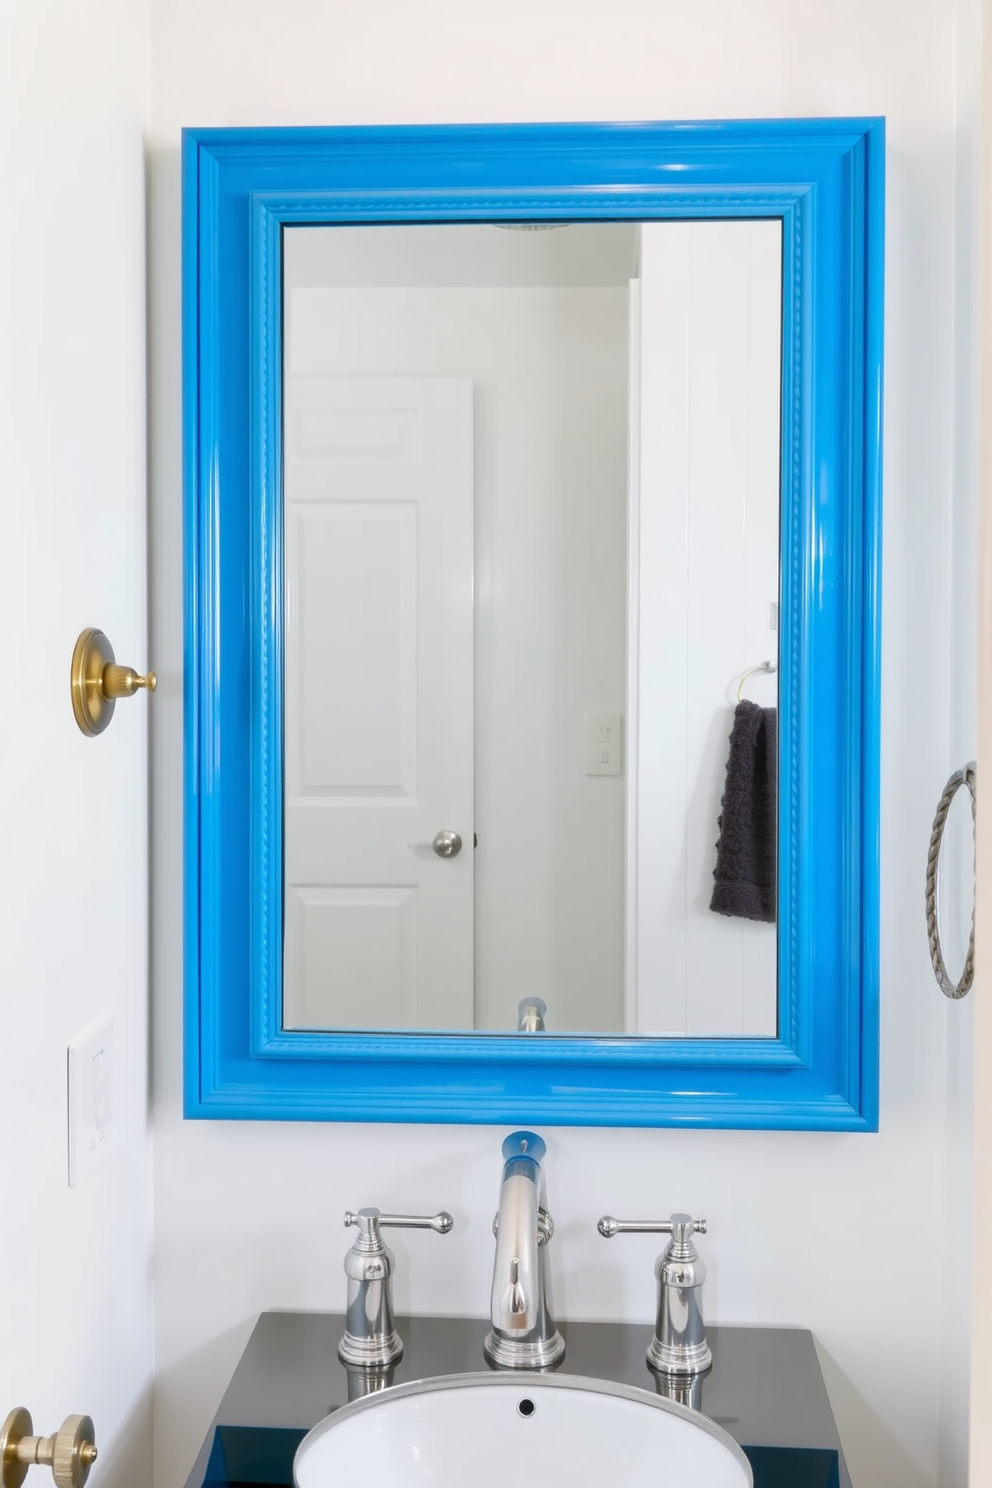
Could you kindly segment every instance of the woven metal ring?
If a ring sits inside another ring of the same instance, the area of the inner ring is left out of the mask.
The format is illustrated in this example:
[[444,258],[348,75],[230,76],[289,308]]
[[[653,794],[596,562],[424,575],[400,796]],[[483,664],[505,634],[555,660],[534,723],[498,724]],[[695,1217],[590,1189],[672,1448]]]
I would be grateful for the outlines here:
[[948,975],[943,958],[939,930],[937,908],[937,888],[940,854],[945,824],[953,798],[962,785],[967,786],[971,796],[972,823],[974,832],[976,816],[976,762],[969,762],[964,768],[957,771],[950,777],[940,799],[934,820],[927,858],[926,885],[926,912],[927,930],[932,966],[940,989],[949,998],[957,1000],[964,997],[972,987],[974,973],[975,933],[975,910],[973,898],[969,944],[961,979],[955,984]]

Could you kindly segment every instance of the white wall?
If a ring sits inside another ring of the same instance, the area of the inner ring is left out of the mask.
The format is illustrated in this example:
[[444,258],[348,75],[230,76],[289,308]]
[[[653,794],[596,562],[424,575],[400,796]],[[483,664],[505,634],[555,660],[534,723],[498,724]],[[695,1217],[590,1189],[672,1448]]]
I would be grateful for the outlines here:
[[[992,691],[986,682],[992,657],[992,351],[992,270],[987,249],[992,221],[992,192],[986,164],[992,155],[992,111],[982,83],[992,68],[992,9],[987,0],[959,0],[960,66],[959,106],[968,149],[962,151],[958,176],[961,284],[972,293],[958,296],[962,370],[974,379],[976,365],[980,368],[979,384],[968,401],[968,417],[960,447],[968,459],[961,464],[971,474],[977,458],[980,470],[978,570],[966,592],[979,617],[979,665],[971,649],[972,673],[981,681],[975,707],[965,713],[963,745],[972,746],[977,717],[981,769],[987,768],[992,737]],[[971,1244],[964,1247],[967,1280],[972,1283],[965,1314],[971,1325],[970,1382],[963,1368],[955,1381],[964,1399],[958,1413],[968,1418],[971,1483],[980,1484],[992,1478],[992,1282],[987,1261],[992,1243],[992,1186],[976,1183],[963,1217]],[[992,1086],[987,1078],[992,1045],[992,1020],[982,975],[961,1031],[964,1050],[965,1086],[973,1098],[973,1122],[949,1127],[950,1149],[958,1154],[958,1162],[971,1162],[973,1173],[988,1173],[992,1154]],[[992,821],[986,794],[979,805],[976,904],[977,954],[986,956],[992,901]],[[962,531],[959,551],[976,547],[974,525]],[[981,276],[978,294],[973,282]]]
[[[51,0],[45,4],[0,4],[0,417],[0,606],[9,706],[0,749],[0,1000],[4,1029],[0,1135],[4,1196],[0,1208],[0,1419],[17,1404],[29,1408],[37,1431],[51,1434],[71,1412],[92,1415],[101,1455],[90,1480],[97,1488],[148,1488],[152,1474],[151,1146],[148,1113],[147,699],[127,704],[100,739],[84,739],[73,721],[68,683],[73,644],[85,625],[104,627],[125,662],[146,665],[145,498],[145,208],[143,134],[148,112],[149,5],[141,0]],[[104,1013],[112,1017],[115,1052],[113,1095],[116,1146],[80,1186],[69,1190],[67,1176],[66,1051],[75,1035]]]
[[550,1199],[556,1215],[556,1289],[565,1316],[651,1318],[653,1241],[631,1238],[622,1256],[606,1253],[593,1225],[599,1212],[696,1207],[708,1213],[709,1315],[719,1321],[799,1324],[814,1329],[856,1488],[921,1488],[937,1478],[939,1306],[934,1306],[931,1249],[943,1189],[948,1031],[957,1012],[934,992],[921,913],[922,871],[934,797],[947,772],[949,738],[945,710],[927,703],[926,684],[945,674],[949,640],[954,361],[955,35],[947,0],[829,0],[797,7],[792,0],[578,3],[565,10],[551,0],[511,0],[490,9],[449,0],[320,5],[304,0],[259,0],[233,8],[222,0],[159,0],[152,15],[152,162],[154,640],[166,687],[155,717],[155,1053],[157,1366],[156,1447],[158,1488],[181,1485],[258,1310],[277,1306],[335,1308],[343,1299],[341,1210],[359,1203],[449,1205],[459,1226],[451,1238],[411,1237],[397,1244],[401,1309],[485,1312],[500,1130],[181,1122],[181,633],[179,263],[179,127],[185,124],[333,123],[885,113],[889,121],[887,265],[881,1132],[875,1135],[549,1130]]
[[[953,533],[950,566],[952,596],[950,664],[937,695],[949,714],[948,750],[941,770],[935,762],[932,790],[934,809],[945,778],[977,754],[978,704],[976,681],[983,674],[978,663],[978,584],[977,539],[979,412],[979,317],[976,311],[981,271],[982,156],[987,157],[989,135],[982,139],[983,0],[957,0],[957,53],[955,193],[953,462],[947,493]],[[939,1464],[943,1483],[964,1482],[969,1458],[969,1407],[979,1421],[988,1411],[989,1318],[976,1289],[987,1272],[988,1243],[972,1248],[971,1172],[989,1171],[979,1149],[981,1091],[989,1083],[974,1077],[989,1064],[988,1020],[979,1028],[978,1013],[985,989],[981,979],[971,995],[947,1011],[946,1062],[948,1098],[942,1193],[946,1254],[940,1377]],[[947,824],[947,894],[941,902],[942,927],[947,937],[946,960],[951,976],[957,977],[964,962],[975,867],[969,799],[962,790],[953,809],[958,821]],[[981,1485],[992,1475],[992,1459],[972,1455],[970,1484]],[[969,1391],[970,1338],[986,1348],[986,1370],[977,1367]],[[983,769],[987,769],[989,699],[985,699]],[[989,305],[987,248],[982,298]],[[985,1096],[985,1142],[989,1141],[988,1104]],[[986,470],[984,498],[988,509],[989,490]],[[986,368],[986,427],[988,387]]]

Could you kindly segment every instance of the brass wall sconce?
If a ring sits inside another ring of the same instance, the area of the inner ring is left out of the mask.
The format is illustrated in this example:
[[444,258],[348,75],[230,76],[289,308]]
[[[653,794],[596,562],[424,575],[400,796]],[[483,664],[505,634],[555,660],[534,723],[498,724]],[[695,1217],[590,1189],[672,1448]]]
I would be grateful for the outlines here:
[[94,1424],[89,1416],[76,1414],[68,1416],[57,1433],[47,1437],[34,1436],[31,1414],[21,1406],[8,1415],[0,1432],[0,1485],[4,1488],[21,1488],[31,1464],[51,1466],[56,1488],[82,1488],[98,1454],[94,1439]]
[[81,731],[88,736],[98,735],[110,724],[117,698],[130,697],[139,689],[155,692],[157,684],[156,674],[151,671],[144,676],[137,674],[132,668],[117,665],[113,649],[107,638],[98,628],[88,628],[81,633],[74,648],[71,670],[71,693],[74,716]]

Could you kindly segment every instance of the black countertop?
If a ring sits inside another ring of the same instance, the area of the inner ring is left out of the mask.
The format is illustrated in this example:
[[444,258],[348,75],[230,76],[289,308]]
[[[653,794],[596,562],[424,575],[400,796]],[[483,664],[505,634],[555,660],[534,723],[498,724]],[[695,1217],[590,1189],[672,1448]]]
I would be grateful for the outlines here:
[[[336,1355],[345,1320],[341,1314],[273,1312],[260,1315],[187,1483],[187,1488],[284,1488],[292,1483],[292,1457],[302,1436],[326,1414],[364,1393],[359,1372],[347,1370]],[[811,1333],[800,1329],[711,1326],[706,1330],[713,1355],[713,1369],[696,1384],[693,1399],[675,1395],[721,1425],[742,1445],[751,1461],[757,1488],[851,1488]],[[560,1324],[567,1351],[559,1372],[615,1381],[655,1391],[656,1382],[644,1359],[652,1331],[649,1325],[573,1322]],[[485,1370],[482,1346],[489,1319],[397,1318],[405,1350],[389,1383]]]

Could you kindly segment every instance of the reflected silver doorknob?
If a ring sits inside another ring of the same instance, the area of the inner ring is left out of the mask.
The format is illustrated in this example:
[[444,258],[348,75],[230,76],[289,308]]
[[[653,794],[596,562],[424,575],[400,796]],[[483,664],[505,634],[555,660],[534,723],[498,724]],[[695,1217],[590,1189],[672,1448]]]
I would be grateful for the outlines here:
[[451,858],[458,855],[462,847],[462,840],[458,832],[441,830],[435,835],[431,844],[434,852],[440,857]]

